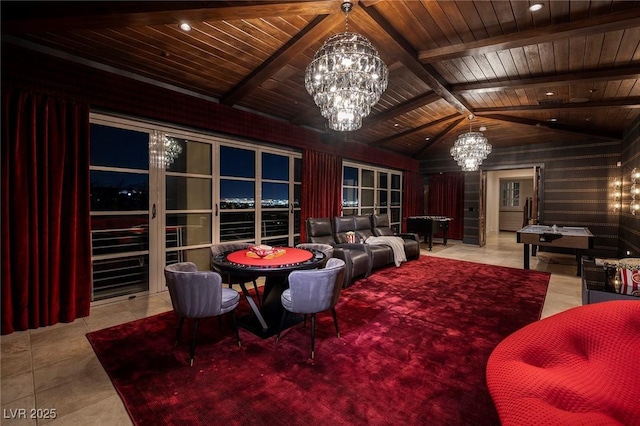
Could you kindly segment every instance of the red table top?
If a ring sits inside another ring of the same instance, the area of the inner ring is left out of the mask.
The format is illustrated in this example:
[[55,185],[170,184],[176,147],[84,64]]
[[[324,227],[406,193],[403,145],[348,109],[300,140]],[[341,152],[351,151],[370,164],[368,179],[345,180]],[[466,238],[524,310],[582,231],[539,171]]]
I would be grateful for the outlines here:
[[242,265],[255,266],[261,266],[270,267],[295,264],[306,261],[313,257],[313,253],[307,250],[287,247],[288,248],[284,248],[285,254],[272,259],[268,259],[248,257],[246,254],[249,250],[247,249],[235,251],[227,255],[227,261]]

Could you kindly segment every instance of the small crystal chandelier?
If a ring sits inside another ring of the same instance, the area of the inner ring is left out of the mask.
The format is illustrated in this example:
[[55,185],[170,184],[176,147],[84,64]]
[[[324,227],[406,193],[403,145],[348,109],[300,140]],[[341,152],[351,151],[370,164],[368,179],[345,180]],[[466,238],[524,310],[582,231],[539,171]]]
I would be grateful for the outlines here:
[[471,122],[475,116],[469,114],[469,132],[459,135],[453,146],[450,150],[450,153],[461,167],[463,171],[477,171],[482,162],[492,151],[492,146],[488,143],[488,139],[480,132],[475,132],[471,131]]
[[351,131],[359,129],[362,125],[362,118],[368,116],[372,107],[376,104],[387,87],[388,81],[388,69],[379,56],[378,52],[368,39],[360,34],[348,32],[348,14],[353,8],[351,1],[344,1],[340,8],[345,14],[345,32],[330,37],[316,53],[313,60],[305,70],[305,87],[321,110],[322,116],[328,119],[329,127],[337,131]]
[[160,167],[167,169],[173,164],[175,160],[182,152],[182,147],[178,139],[163,134],[160,139],[156,137],[156,141],[161,140],[163,145],[162,149],[158,146],[157,142],[152,144],[150,154],[152,163]]

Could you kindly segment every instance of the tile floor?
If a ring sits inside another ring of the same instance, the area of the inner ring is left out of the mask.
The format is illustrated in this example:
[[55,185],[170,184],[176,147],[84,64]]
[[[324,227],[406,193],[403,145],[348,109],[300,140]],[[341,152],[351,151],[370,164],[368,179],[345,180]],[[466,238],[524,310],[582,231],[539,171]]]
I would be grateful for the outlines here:
[[[4,425],[86,425],[97,424],[109,426],[132,424],[120,399],[84,335],[88,332],[160,313],[172,309],[168,293],[149,296],[92,307],[90,316],[70,323],[15,333],[1,337],[1,395],[2,415],[0,423]],[[487,245],[481,248],[452,240],[445,248],[437,238],[432,252],[421,251],[425,255],[522,268],[522,246],[516,243],[515,233],[501,233],[487,237]],[[581,286],[579,277],[575,277],[575,264],[547,263],[532,257],[531,268],[552,273],[542,317],[546,317],[581,304]]]

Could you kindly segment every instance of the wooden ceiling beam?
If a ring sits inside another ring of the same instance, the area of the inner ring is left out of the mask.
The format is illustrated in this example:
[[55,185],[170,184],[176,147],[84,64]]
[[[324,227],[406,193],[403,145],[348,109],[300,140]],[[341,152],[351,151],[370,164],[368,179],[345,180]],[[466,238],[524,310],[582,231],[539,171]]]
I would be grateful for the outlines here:
[[365,8],[357,7],[352,13],[359,24],[371,28],[376,28],[378,33],[386,35],[384,42],[387,47],[387,51],[391,52],[415,75],[429,86],[434,92],[442,97],[458,111],[466,116],[472,112],[469,107],[462,98],[458,98],[455,94],[451,92],[449,85],[433,68],[424,65],[417,60],[417,54],[413,48],[389,23],[374,7]]
[[479,114],[478,117],[486,118],[492,120],[537,127],[537,128],[542,127],[561,132],[574,134],[578,134],[586,136],[595,136],[613,140],[619,140],[624,135],[605,131],[597,129],[576,126],[555,122],[546,122],[519,117],[515,117],[501,114]]
[[445,129],[440,133],[433,138],[432,138],[419,150],[413,154],[412,158],[416,159],[431,147],[442,139],[454,129],[462,122],[466,119],[464,117],[460,117],[452,123]]
[[559,75],[553,75],[524,79],[502,81],[498,82],[470,83],[456,84],[451,86],[452,92],[457,94],[480,93],[495,92],[510,89],[514,90],[518,89],[538,87],[547,87],[562,84],[583,84],[611,80],[640,79],[640,66],[630,66],[630,67],[575,73],[571,73]]
[[221,97],[220,102],[228,105],[232,105],[248,94],[290,62],[291,59],[322,39],[326,37],[335,27],[344,23],[344,18],[342,14],[335,14],[316,18],[300,32],[257,68],[247,75],[243,80]]
[[367,121],[368,125],[370,126],[376,123],[384,121],[404,114],[442,99],[442,96],[432,91],[426,93],[408,100],[402,103],[377,114],[370,115]]
[[640,97],[632,97],[632,98],[594,102],[574,103],[551,104],[531,105],[485,108],[479,108],[475,109],[476,115],[495,113],[506,113],[513,112],[534,111],[551,110],[574,109],[612,108],[610,107],[633,109],[640,108]]
[[404,131],[367,144],[370,147],[376,147],[413,134],[424,130],[430,127],[432,127],[451,120],[460,116],[457,114],[453,114],[448,116],[441,118],[414,128],[409,129]]
[[[14,19],[3,17],[1,34],[11,34],[38,33],[76,30],[143,26],[177,24],[181,21],[194,22],[208,22],[224,20],[257,19],[272,17],[299,15],[322,15],[335,13],[342,16],[339,6],[334,0],[318,0],[314,1],[292,1],[247,5],[233,5],[227,6],[202,8],[209,2],[156,2],[152,5],[144,5],[148,2],[111,2],[107,5],[101,5],[99,1],[94,8],[71,16],[54,16],[22,19],[18,16]],[[23,1],[23,6],[16,5],[12,7],[36,7]],[[95,13],[95,7],[101,10],[105,8],[104,13]],[[78,2],[80,9],[83,2]],[[6,10],[3,4],[3,15]]]
[[611,31],[616,31],[640,26],[640,8],[633,8],[582,20],[552,25],[516,33],[507,34],[480,40],[418,52],[418,59],[424,63],[429,63],[469,56],[480,55],[497,51],[549,42],[572,37],[584,36]]

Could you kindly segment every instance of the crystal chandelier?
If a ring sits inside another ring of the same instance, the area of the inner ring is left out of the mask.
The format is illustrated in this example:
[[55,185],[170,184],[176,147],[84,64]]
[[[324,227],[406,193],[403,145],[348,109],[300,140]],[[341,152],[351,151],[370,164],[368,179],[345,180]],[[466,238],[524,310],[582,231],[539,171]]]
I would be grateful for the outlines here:
[[348,14],[354,5],[349,1],[344,1],[340,8],[345,14],[345,32],[330,37],[316,53],[313,60],[305,70],[305,87],[321,110],[322,116],[326,118],[331,129],[338,131],[351,131],[359,129],[362,125],[362,118],[368,116],[371,109],[378,101],[388,84],[388,70],[374,46],[363,35],[348,32]]
[[491,153],[492,147],[487,138],[480,132],[475,132],[471,131],[471,121],[475,116],[469,115],[469,132],[459,135],[453,146],[449,151],[463,171],[477,171],[483,160]]
[[[167,135],[160,136],[154,136],[154,141],[151,145],[150,151],[151,163],[163,168],[168,169],[178,156],[181,154],[183,149],[178,139]],[[164,146],[162,147],[158,146],[160,142]]]

